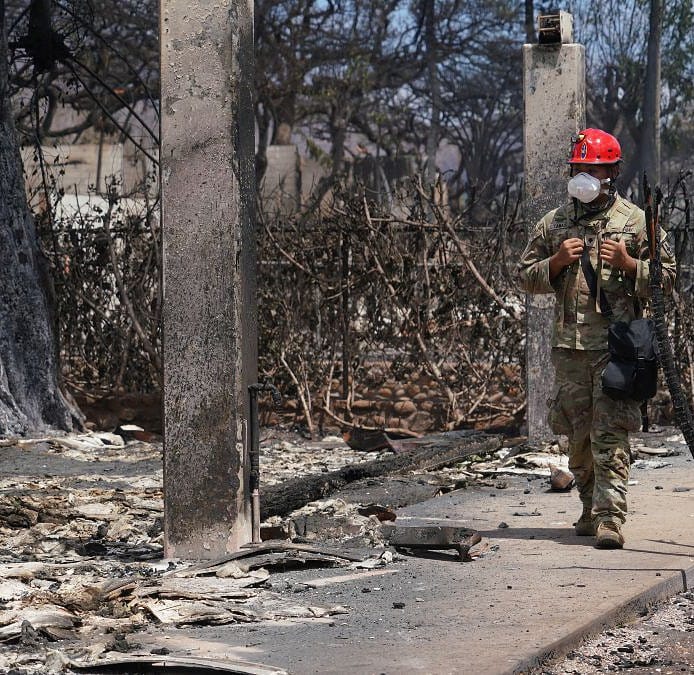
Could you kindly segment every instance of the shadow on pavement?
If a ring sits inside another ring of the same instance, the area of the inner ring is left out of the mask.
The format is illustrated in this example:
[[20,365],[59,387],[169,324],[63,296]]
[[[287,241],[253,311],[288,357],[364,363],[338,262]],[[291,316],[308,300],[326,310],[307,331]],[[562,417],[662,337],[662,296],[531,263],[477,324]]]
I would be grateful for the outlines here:
[[[573,534],[571,528],[510,528],[506,529],[481,530],[477,531],[483,538],[496,539],[541,540],[554,541],[562,545],[575,546],[586,546],[594,549],[595,537],[579,537]],[[627,541],[622,552],[641,553],[662,556],[692,558],[692,553],[688,550],[683,552],[636,548]],[[676,546],[692,549],[694,545],[669,541],[648,539],[643,541],[661,545]]]
[[478,531],[481,536],[496,539],[551,540],[563,545],[578,546],[588,546],[592,547],[594,543],[594,537],[579,537],[573,534],[573,528],[569,527],[555,528],[518,528],[511,527],[503,529],[483,530]]
[[646,541],[657,544],[664,544],[672,546],[677,546],[685,548],[694,548],[694,544],[687,544],[678,542],[671,540],[658,540],[648,539],[644,541]]

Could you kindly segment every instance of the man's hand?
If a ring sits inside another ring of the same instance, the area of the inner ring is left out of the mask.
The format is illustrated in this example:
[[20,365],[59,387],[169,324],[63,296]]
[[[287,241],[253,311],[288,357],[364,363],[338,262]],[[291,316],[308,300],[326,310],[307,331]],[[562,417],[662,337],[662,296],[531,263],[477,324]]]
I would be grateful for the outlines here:
[[584,246],[583,240],[575,237],[564,240],[561,244],[558,251],[549,259],[549,271],[550,281],[554,279],[565,267],[580,259]]
[[603,262],[607,263],[613,267],[624,271],[630,276],[635,276],[637,268],[637,263],[635,259],[630,256],[627,250],[625,241],[622,239],[618,241],[614,241],[610,239],[604,239],[600,245],[600,257]]

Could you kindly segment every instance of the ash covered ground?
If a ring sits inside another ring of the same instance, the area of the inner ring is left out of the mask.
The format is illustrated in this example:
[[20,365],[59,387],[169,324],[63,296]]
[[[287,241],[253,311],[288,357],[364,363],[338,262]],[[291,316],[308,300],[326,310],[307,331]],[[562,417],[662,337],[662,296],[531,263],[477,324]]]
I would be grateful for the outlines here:
[[[362,577],[361,592],[380,595],[398,554],[383,537],[381,525],[394,517],[393,508],[473,486],[487,486],[491,491],[505,490],[510,476],[548,484],[552,476],[561,476],[568,462],[557,444],[531,449],[518,440],[483,456],[475,456],[431,470],[417,470],[366,480],[349,488],[350,497],[322,499],[284,516],[271,518],[263,526],[288,544],[284,550],[260,550],[251,555],[197,566],[185,561],[163,559],[162,443],[130,440],[118,434],[91,433],[0,440],[0,642],[0,671],[17,673],[76,672],[90,664],[167,655],[172,659],[179,653],[168,643],[152,637],[163,626],[173,630],[191,627],[295,621],[337,622],[352,610],[340,591],[320,593],[305,582],[301,568],[325,567],[333,575]],[[542,670],[546,673],[643,672],[680,672],[691,650],[690,631],[694,626],[694,595],[685,592],[633,626],[616,628],[584,644],[561,663]],[[354,463],[368,463],[393,455],[388,449],[368,453],[353,449],[338,435],[311,441],[289,432],[273,429],[263,432],[261,465],[263,486],[273,486],[295,476],[328,473]],[[655,468],[668,457],[668,443],[637,444],[634,449],[643,469]],[[470,549],[469,561],[495,554],[483,541]],[[391,598],[384,598],[390,612],[399,609]],[[241,668],[242,653],[231,667]]]
[[537,671],[543,675],[593,675],[599,673],[621,672],[647,674],[675,675],[694,672],[694,593],[686,591],[655,607],[641,619],[629,625],[615,627],[600,634],[583,643],[560,662]]

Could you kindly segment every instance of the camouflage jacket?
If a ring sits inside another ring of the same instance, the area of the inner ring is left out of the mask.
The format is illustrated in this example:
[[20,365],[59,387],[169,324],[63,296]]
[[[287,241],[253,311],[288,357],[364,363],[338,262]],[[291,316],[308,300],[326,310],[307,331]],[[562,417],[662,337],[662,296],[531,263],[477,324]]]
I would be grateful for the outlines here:
[[[574,220],[574,205],[570,203],[547,213],[535,226],[518,265],[522,289],[531,294],[554,293],[556,298],[552,346],[583,350],[607,349],[607,328],[610,322],[600,311],[599,304],[591,294],[579,260],[566,267],[550,282],[549,275],[549,258],[557,252],[563,240],[574,237],[582,238],[589,249],[591,264],[597,275],[598,283],[613,311],[612,321],[629,321],[642,315],[644,301],[650,296],[649,279],[648,246],[644,211],[619,195],[609,209],[594,214],[579,208],[578,219]],[[600,239],[626,240],[627,251],[637,262],[636,278],[632,278],[598,259]],[[661,230],[661,253],[664,292],[671,293],[675,275],[674,257],[666,241],[666,233]]]

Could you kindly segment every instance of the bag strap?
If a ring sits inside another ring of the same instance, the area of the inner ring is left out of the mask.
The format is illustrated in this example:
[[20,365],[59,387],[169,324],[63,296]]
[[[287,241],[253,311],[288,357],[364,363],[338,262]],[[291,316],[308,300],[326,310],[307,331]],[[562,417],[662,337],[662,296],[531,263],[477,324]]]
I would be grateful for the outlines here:
[[[584,247],[581,259],[581,266],[592,296],[597,300],[598,292],[598,278],[596,272],[592,266],[587,248]],[[624,228],[627,224],[632,215],[638,208],[636,205],[622,202],[612,212],[608,220],[612,223],[613,227],[620,228]],[[600,312],[607,318],[611,320],[613,317],[613,312],[601,286],[599,292],[599,301],[595,304],[599,304]],[[640,312],[640,304],[638,298],[634,297],[634,306],[636,317]]]
[[[581,266],[592,296],[597,299],[598,292],[597,285],[597,275],[591,264],[587,246],[584,247],[581,258]],[[612,319],[613,315],[612,309],[608,301],[602,288],[600,288],[599,295],[599,304],[601,313],[608,319]]]

